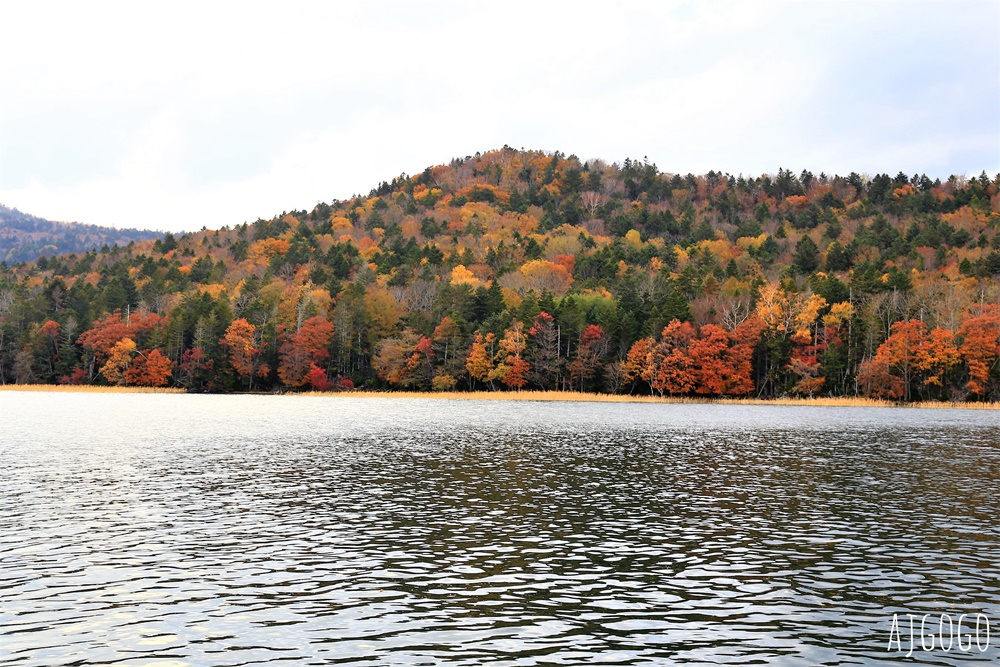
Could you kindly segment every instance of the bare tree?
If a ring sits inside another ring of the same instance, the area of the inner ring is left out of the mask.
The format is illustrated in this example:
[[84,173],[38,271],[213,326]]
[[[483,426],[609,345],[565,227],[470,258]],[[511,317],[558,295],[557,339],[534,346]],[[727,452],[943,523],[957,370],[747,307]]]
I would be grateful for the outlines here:
[[722,324],[727,330],[732,331],[749,318],[752,312],[750,296],[741,296],[719,297],[719,301],[716,307],[716,311]]
[[436,288],[436,283],[426,280],[415,280],[407,286],[405,291],[402,296],[396,295],[398,301],[402,301],[408,303],[410,308],[422,312],[426,314],[432,311]]
[[590,217],[595,217],[597,209],[609,199],[605,194],[593,191],[586,191],[581,194],[581,200]]

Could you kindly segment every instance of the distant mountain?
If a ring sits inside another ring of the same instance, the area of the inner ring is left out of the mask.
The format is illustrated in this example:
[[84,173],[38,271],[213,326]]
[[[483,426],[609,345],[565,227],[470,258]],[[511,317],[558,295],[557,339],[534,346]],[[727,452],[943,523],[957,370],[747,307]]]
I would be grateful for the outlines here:
[[0,205],[0,261],[10,264],[36,261],[39,257],[71,253],[81,253],[95,248],[100,249],[105,245],[112,246],[116,243],[123,247],[131,242],[157,238],[162,235],[155,231],[131,229],[119,229],[73,222],[55,222],[40,218]]

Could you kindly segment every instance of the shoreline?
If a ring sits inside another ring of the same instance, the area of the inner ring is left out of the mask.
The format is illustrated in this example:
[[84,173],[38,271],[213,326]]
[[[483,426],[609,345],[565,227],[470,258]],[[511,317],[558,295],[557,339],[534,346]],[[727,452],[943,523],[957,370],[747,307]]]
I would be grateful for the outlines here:
[[[967,402],[919,401],[906,403],[859,397],[790,397],[766,399],[752,398],[666,397],[641,395],[603,394],[562,391],[484,391],[460,392],[376,391],[360,390],[331,392],[310,391],[275,394],[268,392],[236,392],[216,395],[235,395],[376,398],[396,398],[409,399],[565,402],[735,405],[771,405],[813,407],[880,407],[903,408],[993,410],[1000,409],[1000,402]],[[8,384],[0,386],[0,392],[102,393],[163,394],[188,394],[185,390],[178,388],[126,387],[79,385]]]
[[318,397],[329,396],[353,396],[361,398],[386,398],[514,401],[672,404],[705,405],[772,405],[814,407],[868,407],[1000,410],[1000,403],[924,401],[906,403],[859,397],[789,397],[768,399],[750,398],[664,397],[641,395],[602,394],[562,391],[550,391],[458,392],[424,392],[402,391],[390,392],[368,391],[340,392],[299,392],[294,395]]
[[125,387],[92,385],[44,384],[6,384],[0,386],[0,392],[6,391],[15,392],[40,392],[63,393],[146,393],[169,394],[183,394],[187,393],[184,389],[172,387]]

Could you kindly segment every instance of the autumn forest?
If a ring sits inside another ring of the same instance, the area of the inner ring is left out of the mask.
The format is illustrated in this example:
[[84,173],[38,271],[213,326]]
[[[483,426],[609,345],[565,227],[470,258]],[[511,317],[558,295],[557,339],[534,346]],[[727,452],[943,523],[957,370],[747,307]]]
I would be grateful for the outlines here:
[[897,400],[1000,400],[1000,175],[933,180],[923,175],[833,175],[786,171],[752,177],[712,172],[699,176],[664,173],[644,159],[614,163],[506,147],[386,181],[366,195],[245,223],[0,266],[0,384],[23,383],[178,387],[194,392],[395,390],[442,391],[537,389],[670,396],[865,396]]

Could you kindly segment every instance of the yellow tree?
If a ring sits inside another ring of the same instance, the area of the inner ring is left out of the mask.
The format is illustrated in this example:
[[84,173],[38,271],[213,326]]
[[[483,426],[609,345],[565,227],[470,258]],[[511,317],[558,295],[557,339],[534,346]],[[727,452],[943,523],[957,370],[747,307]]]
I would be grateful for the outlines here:
[[789,339],[794,345],[787,367],[798,379],[792,389],[793,393],[811,396],[822,388],[826,380],[825,376],[820,375],[821,365],[819,356],[827,347],[825,340],[820,340],[819,330],[821,321],[819,314],[828,304],[824,297],[814,294],[796,299],[793,305],[793,321],[795,330]]
[[823,317],[823,324],[827,327],[838,329],[846,322],[852,318],[855,310],[853,305],[848,302],[841,302],[832,305],[828,314]]
[[526,288],[533,289],[539,293],[547,290],[558,297],[567,292],[572,283],[573,277],[565,265],[543,260],[532,260],[520,267],[519,272],[523,279]]
[[472,378],[481,382],[488,383],[493,389],[493,380],[495,379],[492,349],[495,341],[494,333],[488,333],[485,337],[478,331],[467,355],[466,368]]
[[522,322],[515,320],[509,328],[505,330],[504,336],[499,342],[500,351],[498,355],[498,363],[494,370],[494,376],[510,388],[521,389],[527,382],[526,376],[531,366],[524,360],[522,355],[527,345],[527,339]]
[[401,307],[393,295],[383,288],[372,285],[366,290],[363,303],[364,322],[369,344],[373,350],[379,341],[395,333],[401,317]]
[[770,332],[783,334],[788,331],[792,317],[787,296],[780,285],[768,283],[760,287],[757,303],[757,314]]
[[291,246],[289,242],[282,239],[270,238],[265,238],[252,243],[248,249],[248,257],[251,262],[260,266],[265,266],[276,256],[282,256],[287,253]]
[[119,385],[126,383],[125,373],[130,366],[136,350],[136,343],[130,338],[123,338],[116,343],[111,349],[106,363],[101,367],[100,372],[110,384]]
[[474,288],[480,286],[482,283],[473,273],[462,264],[458,264],[452,269],[450,282],[453,284],[467,284]]

